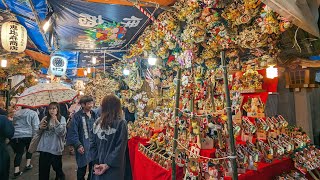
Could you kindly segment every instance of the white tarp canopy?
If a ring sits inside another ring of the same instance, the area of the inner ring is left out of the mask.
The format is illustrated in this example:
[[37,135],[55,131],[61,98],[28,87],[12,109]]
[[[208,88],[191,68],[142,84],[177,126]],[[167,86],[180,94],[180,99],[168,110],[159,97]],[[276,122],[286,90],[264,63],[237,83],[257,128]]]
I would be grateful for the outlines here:
[[297,26],[313,35],[317,37],[319,37],[319,30],[317,22],[318,22],[319,15],[318,10],[320,2],[320,0],[261,0],[272,9],[282,16],[288,19],[294,23]]

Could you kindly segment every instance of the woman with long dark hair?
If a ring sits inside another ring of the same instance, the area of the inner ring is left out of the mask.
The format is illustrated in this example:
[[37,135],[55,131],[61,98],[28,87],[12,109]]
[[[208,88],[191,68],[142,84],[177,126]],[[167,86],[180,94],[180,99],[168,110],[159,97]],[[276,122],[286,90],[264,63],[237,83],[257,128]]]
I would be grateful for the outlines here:
[[55,102],[49,103],[48,110],[45,116],[40,123],[40,128],[41,138],[37,150],[40,154],[39,161],[39,180],[48,180],[50,175],[50,171],[51,165],[56,173],[56,180],[64,180],[65,176],[62,169],[62,153],[64,149],[64,141],[66,133],[66,121],[65,117],[61,116],[60,111],[59,104]]
[[123,116],[120,99],[114,95],[108,95],[103,98],[101,105],[101,116],[95,123],[91,135],[90,150],[92,157],[94,161],[94,168],[93,179],[112,179],[123,180],[125,172],[125,153],[128,139],[127,124]]

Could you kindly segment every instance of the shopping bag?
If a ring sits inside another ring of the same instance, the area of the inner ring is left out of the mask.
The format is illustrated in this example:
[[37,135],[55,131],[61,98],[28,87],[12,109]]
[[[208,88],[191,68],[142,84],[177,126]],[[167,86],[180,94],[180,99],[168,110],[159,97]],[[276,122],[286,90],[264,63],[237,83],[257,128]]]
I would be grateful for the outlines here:
[[37,132],[33,138],[32,139],[30,143],[28,151],[29,153],[33,153],[36,152],[37,148],[41,138],[42,134],[42,132]]

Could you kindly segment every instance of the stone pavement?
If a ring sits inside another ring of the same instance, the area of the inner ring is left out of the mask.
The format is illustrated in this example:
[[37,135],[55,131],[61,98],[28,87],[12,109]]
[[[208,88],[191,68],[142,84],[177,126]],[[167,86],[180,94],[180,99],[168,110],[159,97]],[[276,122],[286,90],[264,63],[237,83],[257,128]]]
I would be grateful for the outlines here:
[[[76,180],[76,171],[77,167],[76,165],[75,156],[73,155],[69,155],[67,146],[65,149],[66,149],[64,153],[63,154],[63,170],[66,176],[66,180]],[[19,180],[38,180],[38,176],[39,168],[38,164],[39,162],[39,153],[34,153],[31,162],[32,166],[33,164],[33,169],[28,171],[24,171],[24,173],[16,179]],[[10,156],[11,163],[10,166],[10,179],[14,179],[13,177],[14,169],[13,165],[14,155],[12,148],[8,145],[8,149]],[[26,164],[25,154],[24,154],[22,162],[20,168],[21,171],[23,171]],[[55,178],[55,172],[51,167],[50,176],[50,180],[54,180]]]

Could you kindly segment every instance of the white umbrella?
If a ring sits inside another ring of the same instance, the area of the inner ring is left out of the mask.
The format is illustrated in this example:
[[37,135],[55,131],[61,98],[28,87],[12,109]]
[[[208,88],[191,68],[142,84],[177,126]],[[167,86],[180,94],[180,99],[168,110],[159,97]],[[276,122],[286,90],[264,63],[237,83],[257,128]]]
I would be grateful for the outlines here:
[[56,102],[60,103],[72,101],[75,97],[77,97],[78,93],[74,90],[59,83],[41,83],[27,89],[18,97],[17,106],[31,107],[32,108],[40,107],[49,105],[52,102]]

